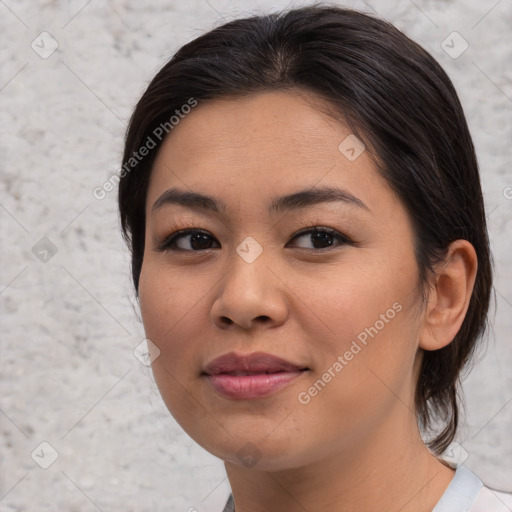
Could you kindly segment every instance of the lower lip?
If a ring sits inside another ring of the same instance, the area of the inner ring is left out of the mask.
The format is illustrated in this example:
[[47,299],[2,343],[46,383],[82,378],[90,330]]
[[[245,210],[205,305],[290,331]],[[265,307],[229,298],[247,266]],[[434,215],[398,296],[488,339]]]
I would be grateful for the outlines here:
[[252,399],[264,397],[274,393],[291,383],[295,379],[304,373],[304,371],[291,371],[289,372],[280,372],[269,374],[257,374],[242,376],[237,376],[225,374],[213,375],[206,375],[207,379],[215,390],[220,394],[225,397],[233,399]]

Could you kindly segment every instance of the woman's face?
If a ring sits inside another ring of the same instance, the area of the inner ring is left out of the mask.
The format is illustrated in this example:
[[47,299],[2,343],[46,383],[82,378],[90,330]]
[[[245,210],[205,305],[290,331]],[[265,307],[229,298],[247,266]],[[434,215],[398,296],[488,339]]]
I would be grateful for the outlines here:
[[[412,228],[406,211],[348,128],[315,108],[315,96],[297,92],[266,92],[242,98],[199,103],[172,131],[161,148],[153,168],[147,196],[145,250],[139,289],[140,304],[146,335],[161,351],[153,363],[154,376],[167,407],[186,432],[208,451],[229,462],[268,470],[298,467],[360,446],[380,432],[415,421],[412,409],[418,362],[418,340],[422,322],[418,290],[418,270],[414,254]],[[265,356],[244,363],[243,356],[264,352],[291,363],[283,366]],[[225,354],[241,356],[209,367],[211,361]],[[167,193],[171,191],[209,196],[209,200]],[[193,231],[169,241],[170,234],[187,228]]]

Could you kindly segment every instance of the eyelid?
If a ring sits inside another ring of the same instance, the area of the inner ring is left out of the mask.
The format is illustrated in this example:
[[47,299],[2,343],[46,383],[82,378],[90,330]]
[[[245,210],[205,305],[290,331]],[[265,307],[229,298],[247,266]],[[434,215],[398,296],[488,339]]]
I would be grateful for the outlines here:
[[307,224],[305,227],[300,229],[291,235],[290,238],[292,239],[299,235],[306,234],[310,232],[319,231],[329,232],[330,233],[339,235],[346,238],[345,236],[336,229],[318,224],[310,225],[312,224]]
[[176,248],[172,248],[171,245],[174,241],[180,237],[196,233],[201,233],[206,235],[210,237],[220,244],[211,233],[206,230],[199,228],[185,228],[173,231],[170,235],[164,237],[162,241],[156,243],[155,251],[161,252],[165,252],[170,250],[184,252],[202,252],[210,249],[205,249],[202,251],[195,251],[187,250]]
[[[346,235],[333,228],[325,226],[318,225],[314,225],[307,228],[304,228],[296,232],[290,237],[290,241],[292,241],[296,238],[310,233],[317,232],[325,232],[335,236],[344,244],[355,245],[355,242]],[[337,248],[336,247],[318,248],[306,249],[304,250],[311,251],[325,251],[331,248]],[[297,248],[299,249],[303,249],[305,248]]]

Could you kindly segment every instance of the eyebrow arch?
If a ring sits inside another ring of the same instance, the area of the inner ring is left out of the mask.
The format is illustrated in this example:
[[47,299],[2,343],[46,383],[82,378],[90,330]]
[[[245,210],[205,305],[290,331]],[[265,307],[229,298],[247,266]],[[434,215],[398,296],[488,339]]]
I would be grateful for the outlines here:
[[163,193],[154,203],[152,209],[152,213],[154,213],[165,205],[168,204],[176,204],[196,210],[201,210],[206,212],[210,212],[218,214],[226,210],[224,203],[210,196],[194,192],[183,191],[176,188],[170,188]]
[[[270,212],[276,212],[308,207],[319,203],[340,201],[371,211],[364,202],[346,190],[333,187],[311,187],[283,196],[274,199],[271,203],[269,209]],[[163,193],[154,203],[152,209],[152,214],[167,204],[176,204],[196,210],[218,214],[226,212],[226,205],[213,197],[204,194],[193,192],[183,191],[176,188],[170,188]]]
[[330,187],[311,187],[297,192],[274,199],[270,206],[270,211],[277,211],[288,210],[306,207],[325,202],[343,202],[371,211],[367,205],[361,200],[346,190],[340,188]]

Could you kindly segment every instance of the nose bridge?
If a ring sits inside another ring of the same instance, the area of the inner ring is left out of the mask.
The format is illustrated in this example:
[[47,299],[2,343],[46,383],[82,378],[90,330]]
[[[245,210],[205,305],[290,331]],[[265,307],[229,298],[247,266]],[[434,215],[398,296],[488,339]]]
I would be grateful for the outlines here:
[[263,309],[265,301],[265,296],[269,295],[271,285],[268,282],[268,275],[269,271],[266,267],[268,253],[263,254],[263,248],[253,237],[247,237],[244,241],[239,244],[231,258],[231,269],[226,277],[226,281],[224,287],[224,298],[232,307],[238,304],[238,308],[247,310],[247,314],[264,314]]
[[275,325],[283,322],[287,314],[286,301],[278,281],[268,267],[270,254],[252,237],[246,237],[237,247],[229,259],[229,269],[223,278],[212,308],[213,321],[222,326],[237,324],[245,328],[250,328],[255,322]]

